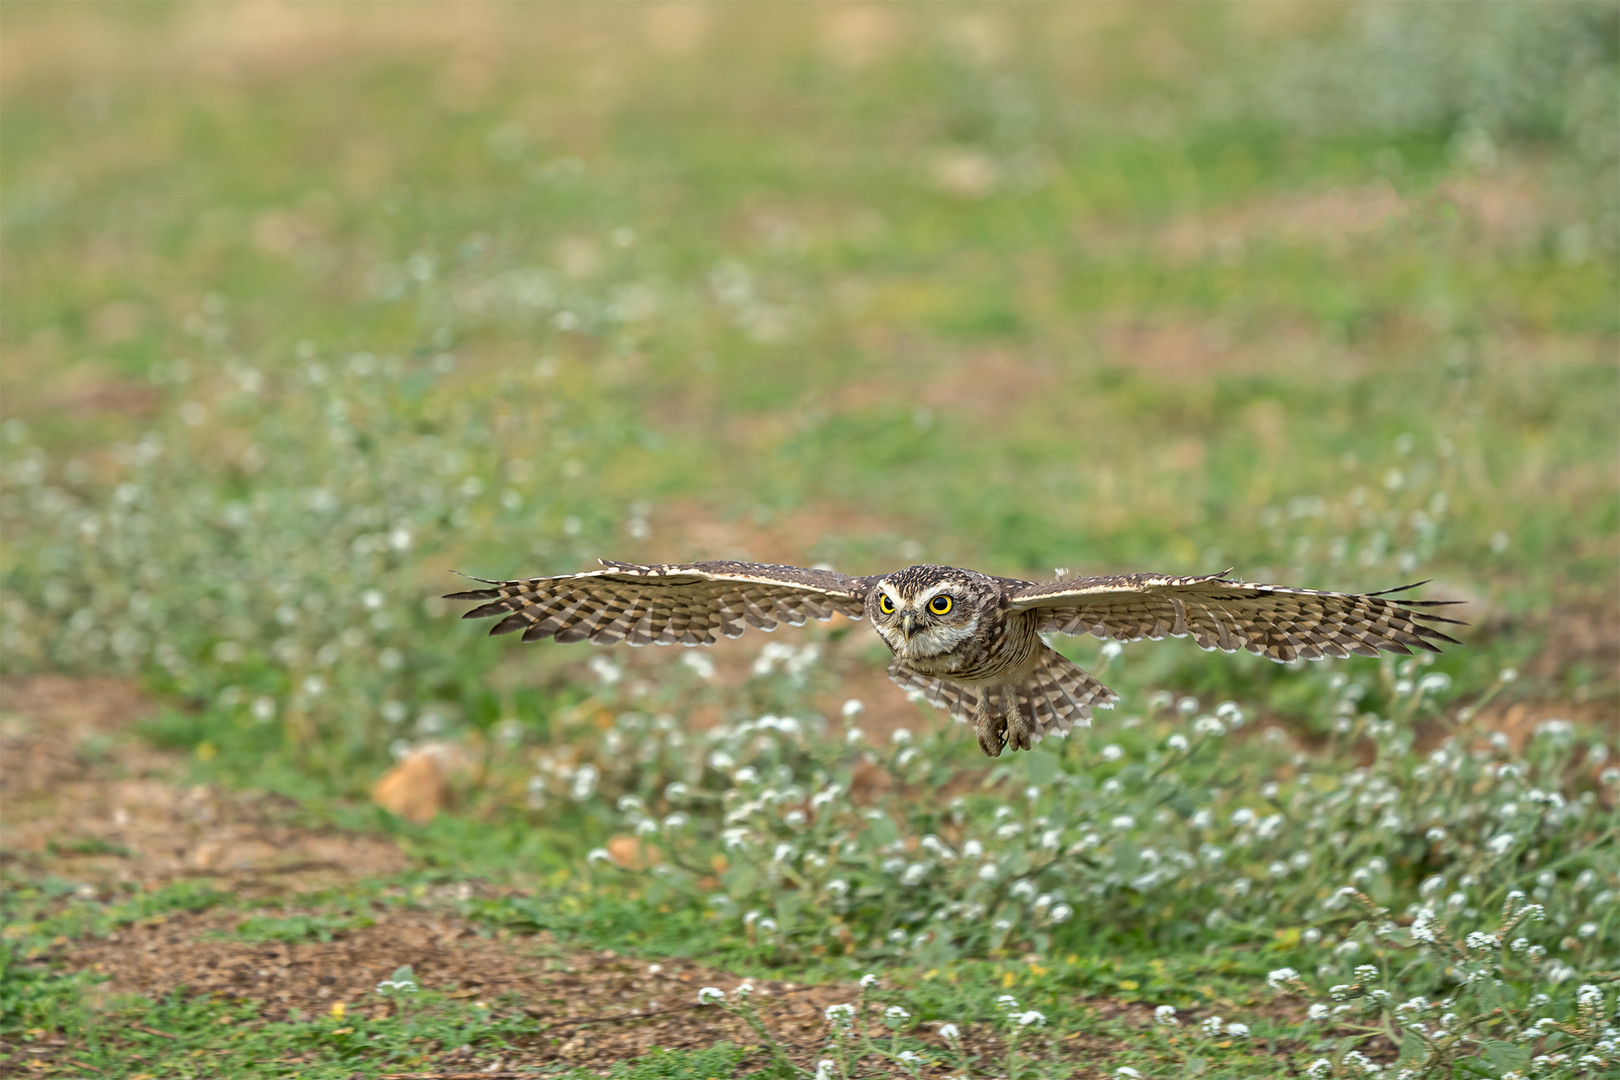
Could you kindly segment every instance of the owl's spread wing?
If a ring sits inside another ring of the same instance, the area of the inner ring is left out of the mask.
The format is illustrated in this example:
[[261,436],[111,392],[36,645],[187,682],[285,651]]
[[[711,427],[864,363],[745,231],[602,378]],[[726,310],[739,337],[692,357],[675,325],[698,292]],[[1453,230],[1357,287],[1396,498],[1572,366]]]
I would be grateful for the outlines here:
[[448,594],[447,599],[489,601],[464,614],[464,619],[505,615],[491,630],[492,636],[523,630],[522,640],[590,641],[599,645],[623,641],[633,646],[652,644],[713,645],[717,633],[737,638],[749,626],[772,631],[780,621],[801,626],[808,618],[827,619],[836,613],[860,619],[871,579],[852,577],[828,570],[726,561],[663,565],[640,565],[600,560],[604,569],[562,576],[500,582],[477,579],[493,587]]
[[1202,649],[1232,652],[1242,649],[1282,662],[1359,654],[1374,657],[1381,651],[1410,654],[1413,647],[1439,653],[1438,642],[1460,643],[1430,623],[1461,623],[1424,609],[1456,602],[1389,598],[1415,585],[1366,594],[1344,594],[1228,580],[1224,574],[1190,577],[1137,574],[1123,576],[1078,578],[1043,584],[1009,583],[1010,610],[1037,612],[1039,632],[1092,635],[1126,641],[1190,635]]

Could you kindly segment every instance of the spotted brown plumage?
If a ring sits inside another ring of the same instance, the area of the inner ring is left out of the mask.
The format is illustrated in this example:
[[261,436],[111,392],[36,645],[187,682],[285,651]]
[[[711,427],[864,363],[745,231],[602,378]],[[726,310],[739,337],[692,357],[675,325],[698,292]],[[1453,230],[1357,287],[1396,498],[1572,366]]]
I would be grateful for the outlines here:
[[1093,708],[1111,708],[1117,695],[1041,641],[1042,633],[1089,634],[1121,641],[1189,635],[1204,650],[1250,651],[1277,661],[1438,650],[1441,642],[1458,643],[1434,623],[1459,624],[1430,610],[1452,602],[1395,598],[1413,585],[1362,595],[1241,582],[1223,574],[1187,577],[1144,574],[1031,582],[951,567],[923,564],[880,576],[853,577],[825,569],[726,561],[652,566],[602,561],[602,569],[569,575],[500,582],[478,579],[490,587],[449,594],[450,599],[485,601],[465,618],[500,617],[491,634],[521,632],[524,641],[705,645],[743,632],[833,617],[867,618],[895,657],[888,674],[899,686],[974,727],[983,752],[994,757],[1006,747],[1028,749],[1043,737],[1090,724]]
[[505,615],[491,630],[492,636],[523,630],[522,640],[570,642],[700,645],[715,643],[717,631],[727,637],[739,637],[748,626],[771,631],[780,622],[801,626],[808,618],[826,619],[838,614],[861,618],[870,579],[854,578],[827,570],[723,561],[670,565],[640,565],[599,560],[604,569],[563,576],[501,582],[477,578],[493,588],[451,593],[448,599],[489,601],[465,614],[464,619]]
[[1410,654],[1413,647],[1439,653],[1438,642],[1459,643],[1427,622],[1458,622],[1422,610],[1452,602],[1388,598],[1424,582],[1366,594],[1347,594],[1233,581],[1222,575],[1187,577],[1138,574],[1125,576],[1082,578],[1045,584],[1015,583],[1010,610],[1036,612],[1039,633],[1087,634],[1124,641],[1190,635],[1203,650],[1247,650],[1280,662],[1358,655],[1377,656],[1382,651]]

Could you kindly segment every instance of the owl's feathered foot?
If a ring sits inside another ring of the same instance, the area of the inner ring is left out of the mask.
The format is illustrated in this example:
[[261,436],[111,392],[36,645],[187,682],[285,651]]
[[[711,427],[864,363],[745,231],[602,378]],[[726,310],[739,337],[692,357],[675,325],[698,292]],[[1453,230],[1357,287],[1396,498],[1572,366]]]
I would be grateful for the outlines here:
[[978,743],[983,753],[990,758],[999,757],[1007,742],[1007,721],[1005,717],[993,717],[981,709],[975,721],[975,729]]
[[1036,734],[1036,729],[1031,720],[1023,716],[1015,707],[1013,712],[1008,716],[1006,724],[1006,743],[1015,749],[1031,750]]
[[1029,750],[1033,744],[1036,731],[1031,719],[1025,717],[1019,708],[1015,695],[1009,694],[1004,698],[1007,710],[1004,715],[991,715],[988,705],[982,701],[975,724],[977,739],[982,751],[989,757],[998,757],[1008,746],[1015,750]]

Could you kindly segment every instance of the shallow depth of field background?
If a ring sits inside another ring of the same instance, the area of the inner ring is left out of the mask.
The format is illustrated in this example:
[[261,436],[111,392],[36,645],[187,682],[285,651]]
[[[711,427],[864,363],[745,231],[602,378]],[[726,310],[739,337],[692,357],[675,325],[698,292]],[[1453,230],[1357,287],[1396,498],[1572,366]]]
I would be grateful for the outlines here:
[[[1620,950],[1611,760],[1620,747],[1620,489],[1615,442],[1620,332],[1620,19],[1605,5],[702,6],[6,5],[0,11],[0,380],[7,929],[5,1054],[53,1070],[141,1055],[156,1076],[229,1057],[233,1075],[467,1068],[623,1068],[680,1077],[836,1062],[847,1075],[1266,1074],[1326,1059],[1339,1076],[1401,1057],[1447,1076],[1462,1052],[1305,1020],[1307,999],[1267,990],[1266,972],[1292,966],[1320,993],[1394,947],[1335,898],[1355,884],[1407,925],[1416,904],[1448,902],[1459,933],[1493,930],[1513,888],[1548,908],[1550,957],[1500,970],[1525,1017],[1578,1025],[1576,989]],[[1282,667],[1166,641],[1107,655],[1092,638],[1053,642],[1124,696],[1090,733],[996,762],[884,679],[882,646],[849,622],[746,637],[703,652],[522,645],[458,621],[451,569],[499,578],[581,570],[597,556],[647,561],[745,557],[870,573],[930,560],[1023,577],[1158,569],[1357,591],[1433,578],[1421,595],[1466,600],[1464,646],[1437,657]],[[832,1003],[870,969],[910,1014],[888,1055],[774,1020],[785,1058],[716,1006],[638,1042],[576,1042],[552,1020],[624,1011],[630,993],[689,1003],[703,979],[798,979]],[[412,1009],[382,990],[211,983],[179,959],[197,941],[393,951],[421,986]],[[552,999],[430,975],[391,922],[424,914],[570,956],[583,985]],[[1462,959],[1386,964],[1395,996],[1444,994]],[[1496,1031],[1501,1077],[1584,1036]],[[106,937],[174,917],[179,928],[148,971]],[[706,964],[694,982],[658,991],[645,962]],[[1001,991],[1045,1015],[1037,1035],[996,1011]],[[391,790],[422,822],[377,807],[373,785],[404,761]],[[1255,1029],[1235,1040],[1197,1024],[1213,1012]],[[1186,1012],[1181,1028],[1145,1023],[1158,1004]]]

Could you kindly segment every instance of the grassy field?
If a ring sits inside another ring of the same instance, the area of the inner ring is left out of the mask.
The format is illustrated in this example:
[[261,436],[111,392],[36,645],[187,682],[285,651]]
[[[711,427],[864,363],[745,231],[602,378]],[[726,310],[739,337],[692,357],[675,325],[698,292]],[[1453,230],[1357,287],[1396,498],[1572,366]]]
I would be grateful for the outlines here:
[[[1620,392],[1620,19],[1609,5],[702,6],[9,4],[0,7],[0,401],[4,832],[3,1061],[21,1076],[532,1076],[1413,1077],[1614,1075],[1620,925],[1620,465],[1614,447]],[[1356,591],[1432,578],[1421,595],[1466,600],[1464,645],[1442,655],[1280,666],[1169,643],[1053,642],[1123,696],[1092,730],[1000,760],[886,682],[882,645],[847,621],[686,652],[490,642],[447,601],[456,569],[493,578],[574,571],[598,557],[653,561],[741,557],[877,572],[927,560],[1020,576],[1158,569]],[[375,804],[382,777],[424,809],[415,822]]]

